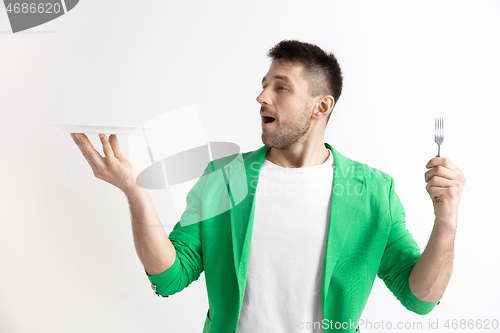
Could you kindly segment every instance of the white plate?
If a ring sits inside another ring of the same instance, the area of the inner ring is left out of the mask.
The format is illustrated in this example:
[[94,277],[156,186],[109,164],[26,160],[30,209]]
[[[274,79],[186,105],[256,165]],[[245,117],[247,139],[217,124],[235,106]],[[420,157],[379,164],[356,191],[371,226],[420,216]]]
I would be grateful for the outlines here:
[[[147,131],[157,129],[152,127],[134,126],[129,126],[109,125],[111,126],[103,125],[90,125],[68,124],[47,124],[47,125],[56,127],[66,132],[71,133],[99,134],[112,134],[127,135],[131,134],[134,130],[142,128]],[[135,132],[138,133],[142,133],[142,130]]]

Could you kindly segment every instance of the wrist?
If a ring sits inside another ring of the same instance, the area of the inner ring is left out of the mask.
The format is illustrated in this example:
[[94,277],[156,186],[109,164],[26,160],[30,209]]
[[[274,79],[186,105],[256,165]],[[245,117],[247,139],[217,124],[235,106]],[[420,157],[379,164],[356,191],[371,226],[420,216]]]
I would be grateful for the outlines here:
[[457,216],[451,216],[453,217],[448,217],[444,218],[436,217],[434,223],[435,225],[444,231],[446,231],[455,232],[457,227]]
[[146,193],[147,190],[135,184],[133,185],[122,189],[122,190],[128,199],[130,199],[142,196]]

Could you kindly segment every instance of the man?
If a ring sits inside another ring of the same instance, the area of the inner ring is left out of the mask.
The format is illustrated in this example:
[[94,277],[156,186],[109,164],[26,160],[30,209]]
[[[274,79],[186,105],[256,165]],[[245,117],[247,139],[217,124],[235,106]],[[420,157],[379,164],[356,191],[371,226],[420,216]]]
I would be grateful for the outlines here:
[[[325,52],[315,45],[294,41],[282,41],[269,51],[272,65],[262,81],[263,89],[257,100],[261,106],[263,148],[254,151],[210,162],[203,175],[188,194],[186,210],[170,235],[166,237],[147,191],[136,185],[137,172],[120,151],[116,135],[101,136],[105,158],[101,157],[84,134],[71,134],[97,177],[118,187],[127,195],[131,212],[135,247],[157,295],[167,296],[180,291],[205,272],[209,305],[203,332],[278,332],[359,331],[356,321],[360,318],[376,276],[380,277],[405,307],[419,314],[429,313],[441,298],[451,277],[458,207],[465,179],[461,171],[446,158],[433,158],[426,165],[425,179],[435,214],[434,229],[423,254],[405,226],[405,213],[394,187],[394,181],[389,175],[343,156],[324,141],[325,127],[342,90],[341,69],[333,54]],[[233,199],[244,192],[241,202]]]

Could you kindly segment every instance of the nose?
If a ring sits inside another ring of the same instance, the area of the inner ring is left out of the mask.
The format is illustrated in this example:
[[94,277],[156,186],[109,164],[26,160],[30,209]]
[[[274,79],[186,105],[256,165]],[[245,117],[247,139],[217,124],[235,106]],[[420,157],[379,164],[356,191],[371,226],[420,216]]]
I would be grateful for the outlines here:
[[256,100],[259,104],[264,105],[270,105],[271,103],[270,97],[268,91],[266,87],[257,97]]

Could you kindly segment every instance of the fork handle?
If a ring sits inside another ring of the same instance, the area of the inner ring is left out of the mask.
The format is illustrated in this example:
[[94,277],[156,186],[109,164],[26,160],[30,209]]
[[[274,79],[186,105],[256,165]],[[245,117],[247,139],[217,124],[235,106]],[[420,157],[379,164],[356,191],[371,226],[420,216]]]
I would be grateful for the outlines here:
[[[438,155],[435,157],[441,157],[440,154],[440,145],[438,145]],[[440,202],[440,198],[439,197],[435,197],[436,201],[439,202]]]

